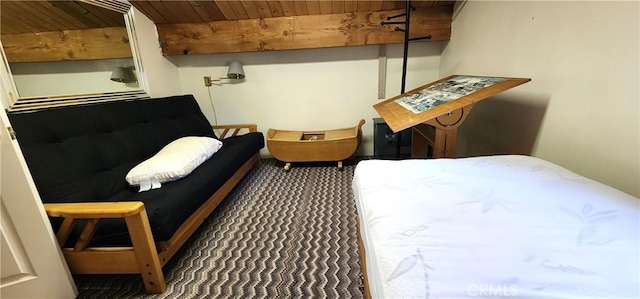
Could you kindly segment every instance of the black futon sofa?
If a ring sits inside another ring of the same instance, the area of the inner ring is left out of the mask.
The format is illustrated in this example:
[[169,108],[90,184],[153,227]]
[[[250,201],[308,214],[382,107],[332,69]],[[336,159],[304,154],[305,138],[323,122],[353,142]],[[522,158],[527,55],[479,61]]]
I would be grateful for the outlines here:
[[[10,112],[9,117],[39,194],[52,221],[52,225],[71,271],[77,274],[106,273],[141,273],[147,293],[161,293],[166,289],[162,268],[204,220],[253,166],[260,164],[259,150],[264,147],[264,137],[253,124],[222,126],[211,126],[201,111],[193,95],[183,95],[163,98],[123,101],[46,109],[30,112]],[[125,176],[134,166],[153,155],[170,142],[184,136],[207,136],[219,139],[224,143],[219,151],[184,178],[163,184],[161,188],[142,192],[126,183]],[[239,134],[240,130],[248,130],[248,133]],[[213,129],[221,133],[217,137]]]

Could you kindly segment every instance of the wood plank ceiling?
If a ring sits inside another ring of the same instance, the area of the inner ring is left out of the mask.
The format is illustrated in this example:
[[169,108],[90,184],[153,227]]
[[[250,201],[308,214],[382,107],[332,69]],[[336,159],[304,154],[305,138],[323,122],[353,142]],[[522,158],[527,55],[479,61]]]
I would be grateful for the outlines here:
[[[387,18],[404,12],[406,1],[299,0],[262,1],[180,0],[148,1],[128,0],[131,4],[156,24],[164,55],[173,55],[280,50],[399,43],[403,41],[403,33],[398,31],[403,25],[381,25]],[[82,43],[82,38],[104,46],[103,55],[113,52],[105,42],[128,43],[126,32],[122,35],[124,20],[120,13],[114,13],[77,1],[43,1],[23,0],[19,1],[4,1],[0,3],[2,42],[8,57],[7,47],[18,51],[11,60],[18,61],[95,59],[106,58],[99,55],[95,57],[79,55],[97,50],[73,49],[80,46],[86,47],[88,43]],[[452,13],[454,1],[428,1],[414,0],[412,6],[410,36],[415,37],[430,37],[431,41],[449,40]],[[60,54],[52,58],[35,58],[24,53],[30,49],[39,51],[39,55],[52,49],[60,49]],[[58,39],[50,38],[43,41],[44,32],[53,32]],[[70,45],[71,36],[80,40],[79,45]],[[87,38],[88,33],[101,34],[102,38]],[[105,28],[119,28],[121,33],[107,32]],[[391,21],[404,21],[403,16]],[[100,32],[89,32],[102,27]]]
[[[243,0],[229,1],[212,0],[208,1],[149,1],[129,0],[133,5],[147,16],[156,24],[196,23],[202,22],[255,19],[266,18],[302,16],[311,15],[336,14],[360,12],[374,12],[404,9],[407,1],[383,1],[379,0],[367,1],[339,0],[319,0],[257,1],[247,1]],[[431,1],[413,0],[411,5],[416,8],[425,7],[452,6],[455,1]]]
[[[145,1],[131,0],[132,4],[151,19],[157,26],[163,53],[167,55],[175,55],[282,50],[398,43],[403,41],[404,34],[396,30],[397,25],[385,26],[380,24],[389,16],[400,14],[405,11],[406,1],[367,1],[333,0],[278,1]],[[449,40],[453,1],[412,1],[412,6],[416,9],[412,12],[411,37],[429,37],[431,41]],[[394,21],[403,21],[403,17]]]

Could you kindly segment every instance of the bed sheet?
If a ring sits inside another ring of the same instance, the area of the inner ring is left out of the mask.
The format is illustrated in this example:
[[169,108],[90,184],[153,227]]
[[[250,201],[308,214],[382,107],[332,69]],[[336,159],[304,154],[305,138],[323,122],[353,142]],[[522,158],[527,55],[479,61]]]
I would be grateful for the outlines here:
[[468,158],[391,161],[379,160],[362,161],[356,166],[353,187],[366,254],[368,282],[372,298],[639,298],[640,238],[639,199],[607,186],[576,174],[552,163],[529,156],[506,155]]

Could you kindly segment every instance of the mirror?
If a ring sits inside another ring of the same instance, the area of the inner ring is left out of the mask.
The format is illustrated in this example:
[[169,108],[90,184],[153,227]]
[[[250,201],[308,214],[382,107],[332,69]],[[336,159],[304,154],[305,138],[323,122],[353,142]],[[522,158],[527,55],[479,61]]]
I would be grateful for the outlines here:
[[[115,0],[102,0],[72,1],[46,0],[40,1],[23,0],[19,1],[1,1],[0,21],[3,62],[15,95],[10,101],[9,106],[38,102],[38,103],[81,98],[124,96],[129,99],[134,95],[146,96],[143,84],[144,80],[140,80],[141,66],[137,53],[135,40],[133,36],[131,4]],[[131,72],[130,78],[124,82],[112,78],[112,71],[117,68],[122,72],[122,68]]]

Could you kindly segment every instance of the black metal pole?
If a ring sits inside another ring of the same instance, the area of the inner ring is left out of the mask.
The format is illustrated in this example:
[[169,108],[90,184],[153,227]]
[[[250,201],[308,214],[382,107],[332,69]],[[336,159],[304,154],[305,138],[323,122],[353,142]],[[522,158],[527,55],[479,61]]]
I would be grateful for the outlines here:
[[404,41],[403,64],[402,74],[401,93],[405,93],[406,76],[407,68],[408,47],[409,43],[410,21],[410,16],[411,0],[406,0],[406,15],[405,22]]
[[[405,19],[404,42],[403,62],[402,69],[401,94],[405,93],[406,77],[407,68],[408,46],[409,42],[410,22],[410,18],[411,0],[406,0],[406,15]],[[401,149],[402,141],[402,131],[397,133],[396,158],[400,158]]]

